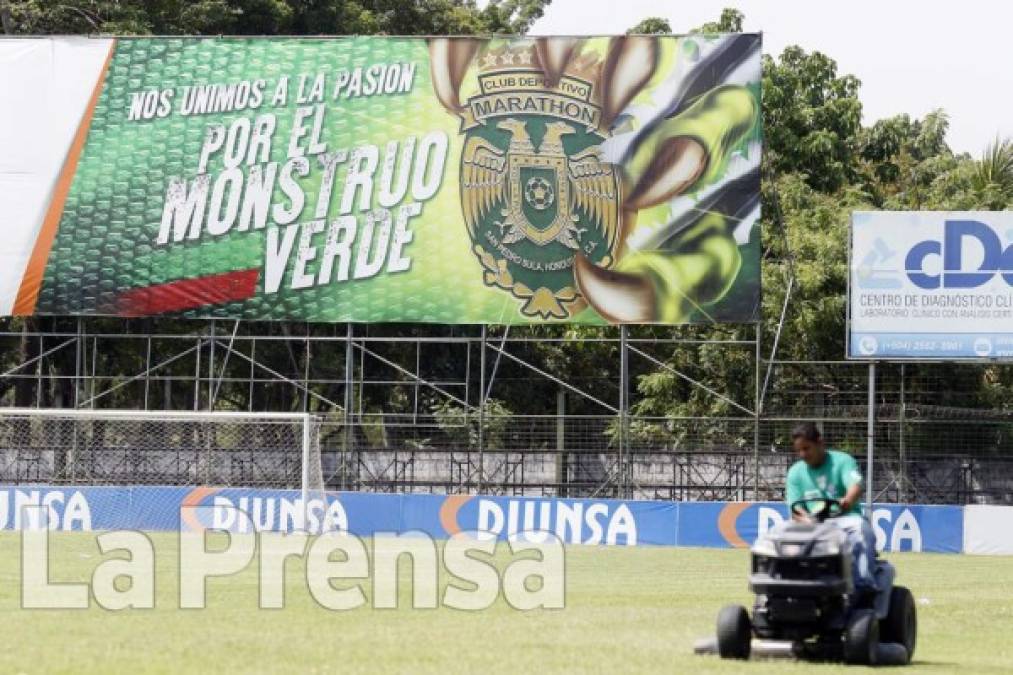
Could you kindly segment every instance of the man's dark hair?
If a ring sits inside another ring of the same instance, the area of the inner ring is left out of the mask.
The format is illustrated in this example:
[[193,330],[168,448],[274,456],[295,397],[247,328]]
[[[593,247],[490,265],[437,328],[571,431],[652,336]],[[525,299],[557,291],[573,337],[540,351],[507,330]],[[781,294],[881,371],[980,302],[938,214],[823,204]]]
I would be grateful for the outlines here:
[[821,441],[821,434],[816,425],[812,422],[806,422],[798,425],[792,430],[791,435],[792,442],[793,441],[800,438],[815,443]]

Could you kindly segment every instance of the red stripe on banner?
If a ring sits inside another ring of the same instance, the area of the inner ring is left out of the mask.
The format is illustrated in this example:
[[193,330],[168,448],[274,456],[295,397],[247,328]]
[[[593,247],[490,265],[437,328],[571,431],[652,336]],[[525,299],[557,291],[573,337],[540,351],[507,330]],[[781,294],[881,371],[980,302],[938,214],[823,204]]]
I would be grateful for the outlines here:
[[259,268],[249,269],[177,281],[129,290],[121,294],[117,300],[117,314],[124,316],[146,316],[170,312],[177,312],[212,305],[249,299],[255,294],[259,275]]

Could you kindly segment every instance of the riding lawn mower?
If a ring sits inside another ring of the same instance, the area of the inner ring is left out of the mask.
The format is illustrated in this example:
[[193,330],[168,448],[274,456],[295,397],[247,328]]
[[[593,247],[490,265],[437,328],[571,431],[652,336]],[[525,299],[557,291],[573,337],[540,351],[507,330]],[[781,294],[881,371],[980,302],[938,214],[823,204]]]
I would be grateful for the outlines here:
[[853,664],[904,665],[911,661],[916,644],[917,620],[915,603],[911,590],[893,583],[897,571],[889,562],[876,558],[876,591],[856,590],[852,572],[852,555],[845,532],[831,522],[845,513],[838,501],[831,499],[804,499],[790,505],[791,513],[809,513],[808,519],[785,521],[757,539],[752,547],[749,587],[755,598],[751,617],[745,606],[726,605],[718,615],[716,637],[697,643],[695,652],[715,654],[731,659],[748,659],[751,655],[839,661]]

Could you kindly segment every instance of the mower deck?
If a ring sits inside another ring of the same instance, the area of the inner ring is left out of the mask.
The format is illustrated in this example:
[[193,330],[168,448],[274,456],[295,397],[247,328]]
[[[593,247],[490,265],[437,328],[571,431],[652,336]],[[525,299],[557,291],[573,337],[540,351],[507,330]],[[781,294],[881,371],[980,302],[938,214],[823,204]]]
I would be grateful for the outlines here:
[[[750,657],[758,660],[769,659],[787,659],[813,661],[840,660],[840,655],[821,650],[815,644],[782,640],[752,639]],[[877,647],[875,665],[888,666],[906,665],[908,661],[906,649],[901,643],[879,643]],[[694,645],[694,653],[700,655],[719,655],[716,636],[699,640]]]

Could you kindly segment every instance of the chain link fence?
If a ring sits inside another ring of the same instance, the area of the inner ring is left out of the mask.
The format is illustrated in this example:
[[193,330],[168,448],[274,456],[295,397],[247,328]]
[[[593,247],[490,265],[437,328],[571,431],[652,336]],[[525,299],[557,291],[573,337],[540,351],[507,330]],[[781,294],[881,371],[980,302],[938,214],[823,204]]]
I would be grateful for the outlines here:
[[[785,476],[795,457],[790,446],[790,429],[813,416],[761,418],[758,425],[761,444],[757,452],[753,450],[754,419],[630,419],[629,425],[655,425],[673,430],[663,439],[638,439],[619,450],[615,418],[526,417],[515,416],[487,421],[509,430],[499,436],[491,434],[483,447],[459,436],[468,429],[449,429],[434,420],[411,423],[378,416],[353,422],[353,439],[350,444],[340,424],[323,425],[322,447],[325,479],[329,487],[355,490],[450,493],[479,491],[507,495],[695,500],[782,500]],[[877,502],[913,502],[930,504],[1010,503],[1013,496],[1013,419],[960,420],[952,410],[923,407],[909,410],[906,420],[880,407],[878,413],[873,489]],[[853,452],[866,471],[866,418],[815,418],[831,445]]]
[[[736,386],[691,370],[699,413],[659,416],[636,414],[641,397],[634,372],[629,412],[593,415],[570,411],[561,398],[555,414],[514,414],[490,403],[484,410],[475,405],[477,385],[467,375],[424,384],[396,371],[345,385],[304,380],[303,393],[338,387],[326,395],[346,405],[315,412],[312,442],[319,447],[322,485],[329,489],[447,493],[476,492],[511,495],[707,500],[781,500],[787,469],[795,459],[790,444],[790,430],[801,421],[816,421],[831,446],[847,450],[865,464],[869,402],[868,365],[851,362],[761,362],[762,407],[756,416],[752,380]],[[207,485],[299,488],[304,415],[266,412],[218,415],[175,413],[128,419],[102,410],[70,412],[50,410],[0,414],[0,483],[9,484],[49,483]],[[961,503],[1013,503],[1013,415],[1006,401],[982,399],[980,381],[1008,379],[1009,365],[879,364],[876,377],[874,494],[879,502]],[[402,411],[388,413],[368,404],[371,390],[385,394],[398,389],[404,393]],[[613,400],[619,385],[605,379],[574,382],[608,402]],[[435,398],[451,392],[466,404],[442,408],[425,402],[425,391]],[[504,363],[498,381],[523,389],[522,370],[507,371]],[[216,383],[206,379],[189,388],[217,393]],[[445,356],[467,362],[456,351]]]
[[0,410],[0,482],[8,484],[157,485],[204,485],[285,488],[300,488],[303,483],[303,457],[317,453],[318,434],[313,418],[305,415],[259,415],[220,413],[148,413],[133,411]]
[[[516,415],[501,416],[459,415],[451,420],[433,416],[368,414],[323,423],[322,448],[327,485],[359,490],[451,493],[481,491],[495,494],[568,497],[585,496],[682,500],[782,500],[785,475],[795,459],[790,440],[791,429],[803,421],[816,421],[830,445],[853,453],[865,470],[869,403],[867,365],[836,361],[832,363],[774,363],[761,416],[649,417],[640,416]],[[873,408],[875,413],[875,459],[872,488],[878,502],[957,503],[1013,503],[1013,412],[959,406],[959,397],[947,389],[951,377],[924,365],[912,375],[901,365],[880,365]]]

